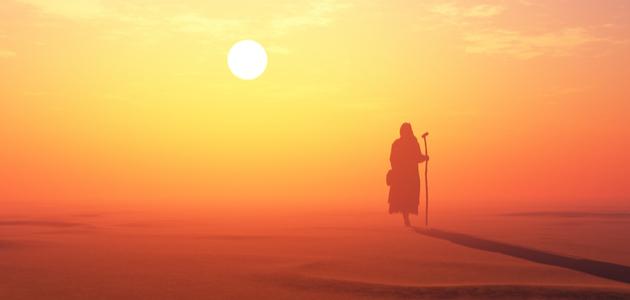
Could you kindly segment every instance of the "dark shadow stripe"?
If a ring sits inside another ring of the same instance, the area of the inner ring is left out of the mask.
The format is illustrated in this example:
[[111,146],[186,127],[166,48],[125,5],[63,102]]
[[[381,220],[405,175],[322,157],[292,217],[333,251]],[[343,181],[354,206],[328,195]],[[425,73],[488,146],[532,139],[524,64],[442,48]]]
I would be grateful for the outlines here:
[[630,212],[591,212],[569,211],[535,211],[531,212],[521,212],[501,214],[499,216],[527,217],[551,217],[574,218],[607,218],[622,219],[626,219],[630,218]]
[[519,258],[538,263],[561,267],[585,273],[599,277],[626,283],[630,283],[630,267],[623,265],[601,261],[571,257],[520,246],[499,242],[493,241],[459,233],[449,232],[436,229],[426,229],[416,228],[416,232],[424,235],[449,241],[459,245],[475,249],[504,254],[510,256]]

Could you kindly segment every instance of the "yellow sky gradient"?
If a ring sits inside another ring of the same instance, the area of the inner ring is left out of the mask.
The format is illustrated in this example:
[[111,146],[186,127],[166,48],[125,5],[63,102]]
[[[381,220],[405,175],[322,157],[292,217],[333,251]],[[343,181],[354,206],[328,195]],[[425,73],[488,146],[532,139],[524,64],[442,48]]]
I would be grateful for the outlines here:
[[[69,1],[9,0],[0,2],[0,163],[0,199],[11,205],[80,206],[190,208],[245,207],[249,209],[346,207],[384,209],[386,202],[385,176],[390,146],[401,122],[410,121],[418,135],[429,130],[430,177],[433,203],[439,209],[490,207],[505,209],[627,205],[630,194],[630,118],[630,59],[630,4],[626,1],[409,1],[199,1],[74,0]],[[267,49],[270,61],[266,72],[255,81],[238,80],[228,70],[225,57],[231,45],[242,39],[255,39]]]

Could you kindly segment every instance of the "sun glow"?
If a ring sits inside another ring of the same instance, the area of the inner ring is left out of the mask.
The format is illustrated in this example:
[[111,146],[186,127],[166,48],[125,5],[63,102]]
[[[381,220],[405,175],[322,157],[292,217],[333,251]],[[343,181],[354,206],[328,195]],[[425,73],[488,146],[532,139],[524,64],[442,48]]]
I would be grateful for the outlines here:
[[267,64],[267,55],[265,50],[258,42],[251,40],[242,40],[233,45],[228,54],[228,66],[232,73],[237,77],[244,80],[252,80],[258,78],[265,71]]

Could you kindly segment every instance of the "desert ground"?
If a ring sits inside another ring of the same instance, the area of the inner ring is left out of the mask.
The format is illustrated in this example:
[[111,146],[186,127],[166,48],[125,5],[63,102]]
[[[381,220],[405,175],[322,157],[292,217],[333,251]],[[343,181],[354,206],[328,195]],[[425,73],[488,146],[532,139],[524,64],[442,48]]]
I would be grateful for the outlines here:
[[234,219],[191,216],[150,215],[139,211],[117,212],[76,211],[72,213],[4,214],[0,220],[0,299],[423,299],[629,299],[630,295],[627,270],[630,265],[630,214],[602,212],[566,212],[562,211],[484,214],[472,213],[466,215],[433,217],[431,229],[426,229],[419,218],[414,218],[415,228],[405,228],[398,216],[377,212],[325,212],[302,215]]

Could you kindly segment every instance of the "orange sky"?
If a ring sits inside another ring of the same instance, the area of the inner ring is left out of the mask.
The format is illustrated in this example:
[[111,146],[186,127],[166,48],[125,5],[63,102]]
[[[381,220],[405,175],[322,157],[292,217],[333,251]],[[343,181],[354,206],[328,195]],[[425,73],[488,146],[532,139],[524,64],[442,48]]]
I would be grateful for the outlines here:
[[[315,1],[202,1],[70,0],[5,0],[0,5],[0,198],[8,207],[79,207],[187,209],[247,207],[251,212],[260,209],[317,209],[337,207],[386,210],[385,173],[388,167],[389,148],[404,120],[412,123],[417,134],[429,130],[431,199],[437,210],[491,208],[512,210],[627,205],[630,194],[630,87],[630,4],[626,1]],[[226,53],[237,40],[255,38],[268,50],[269,64],[265,73],[255,81],[240,81],[227,70]]]

